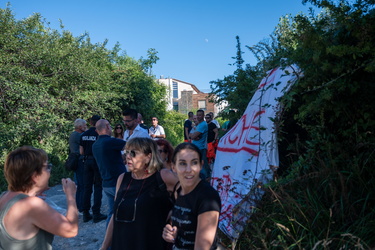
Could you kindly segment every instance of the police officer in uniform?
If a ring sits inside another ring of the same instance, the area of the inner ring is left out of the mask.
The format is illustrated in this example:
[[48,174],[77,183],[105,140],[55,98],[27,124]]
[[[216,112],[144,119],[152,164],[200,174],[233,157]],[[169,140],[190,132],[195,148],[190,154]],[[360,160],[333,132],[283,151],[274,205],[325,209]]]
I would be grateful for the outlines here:
[[[102,190],[102,179],[100,174],[99,169],[92,152],[92,147],[93,143],[97,140],[98,134],[95,127],[96,123],[101,117],[97,115],[93,115],[90,120],[91,127],[86,131],[82,134],[80,141],[80,154],[84,156],[84,183],[83,204],[82,208],[83,212],[83,222],[87,222],[93,219],[93,222],[96,223],[100,221],[105,220],[108,216],[101,214]],[[93,206],[91,207],[91,196],[93,191],[92,187],[94,186],[94,195]],[[92,211],[93,215],[90,214],[90,207]]]

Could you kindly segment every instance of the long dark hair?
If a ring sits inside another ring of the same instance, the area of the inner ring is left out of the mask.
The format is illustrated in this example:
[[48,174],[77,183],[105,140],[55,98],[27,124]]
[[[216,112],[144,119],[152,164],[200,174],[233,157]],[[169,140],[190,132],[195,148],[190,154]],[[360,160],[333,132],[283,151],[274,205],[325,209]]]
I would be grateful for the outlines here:
[[[123,124],[117,123],[114,128],[113,133],[114,137],[117,138],[123,138],[124,133],[124,129],[122,125]],[[119,133],[117,133],[116,127],[117,127],[120,126],[121,128],[121,132]],[[119,135],[121,136],[118,136]]]

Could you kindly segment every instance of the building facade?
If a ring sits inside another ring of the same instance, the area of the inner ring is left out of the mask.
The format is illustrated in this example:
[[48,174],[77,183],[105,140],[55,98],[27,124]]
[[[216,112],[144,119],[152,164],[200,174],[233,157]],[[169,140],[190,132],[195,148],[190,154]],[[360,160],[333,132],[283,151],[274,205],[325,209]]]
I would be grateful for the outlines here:
[[206,112],[204,113],[213,112],[215,117],[224,107],[224,105],[217,105],[209,101],[208,93],[201,92],[197,87],[193,84],[176,79],[172,78],[161,78],[157,80],[161,84],[166,85],[167,89],[168,110],[174,110],[182,114],[186,114],[190,111],[195,111],[201,109]]

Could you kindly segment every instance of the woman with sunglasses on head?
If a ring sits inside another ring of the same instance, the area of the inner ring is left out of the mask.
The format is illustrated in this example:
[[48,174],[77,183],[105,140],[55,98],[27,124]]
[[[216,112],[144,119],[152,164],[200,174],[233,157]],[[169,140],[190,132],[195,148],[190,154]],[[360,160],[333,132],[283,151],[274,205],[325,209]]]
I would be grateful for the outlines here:
[[122,139],[123,141],[124,136],[123,138],[124,134],[124,130],[121,124],[118,123],[114,128],[113,133],[114,138]]
[[165,168],[169,170],[172,170],[172,159],[174,150],[171,144],[167,140],[163,139],[158,139],[160,140],[156,140],[157,145],[159,154],[160,154],[162,160]]
[[117,182],[114,208],[114,212],[108,226],[105,238],[101,249],[107,249],[111,246],[111,250],[121,249],[137,249],[141,250],[154,249],[164,249],[166,242],[162,239],[161,235],[169,213],[173,205],[170,200],[169,192],[173,191],[177,179],[172,172],[162,168],[164,167],[157,149],[156,142],[149,138],[143,138],[135,137],[126,142],[125,150],[127,166],[129,172],[120,175]]
[[167,224],[164,228],[162,236],[164,240],[174,244],[173,249],[201,249],[203,250],[216,249],[216,244],[215,237],[217,229],[219,216],[221,208],[221,202],[218,193],[208,182],[201,180],[199,174],[203,164],[201,152],[195,144],[185,142],[176,147],[174,152],[172,170],[176,172],[181,186],[178,188],[176,193],[177,197],[174,207],[172,211],[171,224]]
[[38,196],[48,189],[48,182],[52,165],[47,162],[48,158],[45,151],[31,147],[24,146],[13,151],[8,155],[4,165],[4,173],[8,186],[8,190],[0,195],[0,249],[36,249],[41,250],[48,249],[52,249],[52,243],[54,235],[68,238],[77,236],[78,230],[78,212],[75,199],[76,187],[75,183],[69,179],[62,179],[62,184],[67,200],[67,211],[65,216],[59,213],[48,205],[45,201]]

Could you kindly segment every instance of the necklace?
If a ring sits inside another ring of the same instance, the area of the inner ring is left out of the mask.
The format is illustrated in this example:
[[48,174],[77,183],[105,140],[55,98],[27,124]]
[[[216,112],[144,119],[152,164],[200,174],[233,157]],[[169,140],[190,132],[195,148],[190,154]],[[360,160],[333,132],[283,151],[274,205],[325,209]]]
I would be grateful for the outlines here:
[[134,210],[133,215],[131,220],[129,220],[118,218],[119,212],[118,210],[121,205],[125,200],[125,197],[132,183],[133,179],[132,177],[123,195],[121,200],[118,205],[116,211],[116,215],[115,220],[118,222],[123,222],[127,223],[134,222],[136,217],[136,214],[137,202],[142,190],[146,179],[143,180],[142,185],[134,202]]
[[150,174],[146,168],[145,170],[145,174],[141,177],[143,178],[138,178],[136,174],[133,172],[132,171],[132,175],[131,173],[133,179],[141,180],[142,179],[146,179],[149,175]]

